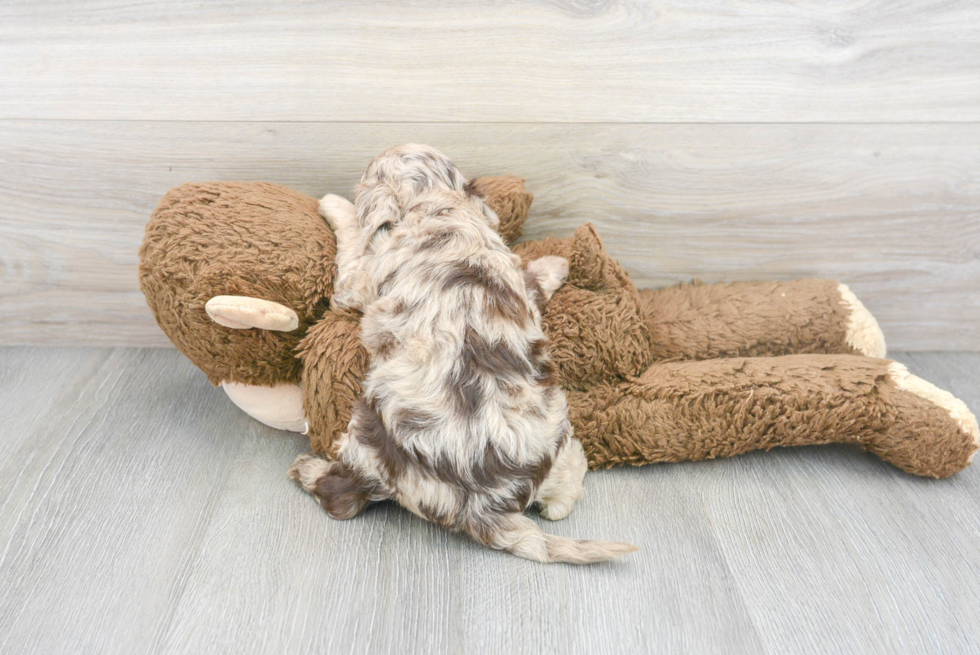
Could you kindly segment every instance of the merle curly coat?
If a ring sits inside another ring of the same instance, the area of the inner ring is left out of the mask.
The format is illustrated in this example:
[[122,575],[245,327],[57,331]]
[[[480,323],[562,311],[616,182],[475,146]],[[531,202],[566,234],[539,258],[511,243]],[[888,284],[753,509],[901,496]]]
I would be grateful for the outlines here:
[[333,304],[362,310],[361,335],[371,357],[371,367],[347,431],[339,440],[334,461],[300,456],[289,471],[335,519],[353,518],[372,502],[390,499],[425,519],[464,533],[483,544],[537,561],[586,563],[609,559],[636,549],[625,543],[566,539],[547,534],[522,513],[536,504],[545,518],[556,520],[568,515],[580,494],[587,463],[581,444],[572,434],[564,392],[555,382],[541,321],[542,309],[567,276],[569,263],[561,257],[541,257],[524,268],[497,233],[497,215],[466,186],[464,177],[448,157],[429,147],[409,144],[386,150],[370,164],[357,187],[355,205],[331,194],[320,201],[321,212],[338,235],[338,277]]

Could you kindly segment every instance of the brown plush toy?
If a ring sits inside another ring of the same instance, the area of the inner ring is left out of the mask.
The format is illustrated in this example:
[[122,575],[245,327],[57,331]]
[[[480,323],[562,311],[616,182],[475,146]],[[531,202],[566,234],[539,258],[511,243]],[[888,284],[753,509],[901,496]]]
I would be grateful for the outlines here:
[[[570,259],[569,278],[547,306],[544,321],[561,384],[567,391],[572,423],[593,468],[731,456],[763,447],[852,442],[912,474],[935,477],[951,476],[968,465],[980,442],[977,421],[963,402],[884,358],[885,342],[875,320],[846,286],[828,280],[676,286],[667,289],[638,291],[620,265],[606,253],[594,228],[586,224],[571,237],[518,244],[514,250],[526,261],[551,253]],[[345,429],[369,361],[358,337],[359,315],[330,309],[336,241],[312,198],[270,183],[187,184],[169,191],[151,217],[141,251],[140,284],[161,327],[171,340],[246,412],[272,427],[309,433],[313,450],[330,456],[334,439]],[[470,183],[501,217],[501,232],[509,242],[520,236],[531,200],[520,179],[480,177]]]

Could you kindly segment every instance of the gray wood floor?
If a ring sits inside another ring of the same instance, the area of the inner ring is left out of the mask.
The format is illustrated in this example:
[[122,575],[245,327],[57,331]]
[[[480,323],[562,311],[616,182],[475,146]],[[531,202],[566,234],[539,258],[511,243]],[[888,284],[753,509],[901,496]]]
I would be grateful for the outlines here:
[[[625,539],[642,546],[641,552],[613,564],[583,568],[539,565],[487,550],[428,525],[395,507],[382,506],[346,523],[331,520],[284,475],[289,464],[304,448],[303,438],[267,429],[242,414],[174,349],[94,349],[6,348],[0,359],[0,653],[55,653],[516,652],[979,652],[977,621],[980,590],[980,470],[973,468],[945,482],[912,478],[855,449],[827,447],[757,453],[729,460],[592,473],[574,515],[547,529],[566,535]],[[919,354],[897,356],[913,371],[962,397],[976,412],[980,407],[980,354]]]

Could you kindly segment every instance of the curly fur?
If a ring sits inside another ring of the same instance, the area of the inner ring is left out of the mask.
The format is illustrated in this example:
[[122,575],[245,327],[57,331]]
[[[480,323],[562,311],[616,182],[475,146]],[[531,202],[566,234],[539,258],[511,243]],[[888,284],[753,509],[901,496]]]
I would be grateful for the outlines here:
[[338,237],[338,280],[333,304],[362,310],[361,335],[372,363],[346,433],[339,439],[333,463],[304,455],[289,472],[336,518],[352,518],[372,502],[391,498],[419,516],[468,535],[483,544],[535,560],[581,563],[605,560],[636,549],[628,544],[566,539],[547,535],[521,513],[535,503],[547,519],[563,519],[579,496],[587,464],[580,442],[573,437],[564,393],[555,380],[541,321],[544,305],[568,274],[568,261],[558,256],[531,260],[525,270],[497,233],[498,217],[477,194],[470,192],[461,173],[447,157],[429,147],[409,145],[389,149],[370,164],[357,188],[355,207],[335,196],[324,197],[319,206]]

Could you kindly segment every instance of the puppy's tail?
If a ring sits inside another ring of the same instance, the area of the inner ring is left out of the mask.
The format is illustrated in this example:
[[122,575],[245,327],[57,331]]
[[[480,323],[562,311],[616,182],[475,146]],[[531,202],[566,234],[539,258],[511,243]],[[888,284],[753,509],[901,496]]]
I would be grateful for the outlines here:
[[524,558],[546,563],[561,562],[577,564],[587,564],[609,560],[640,549],[636,546],[620,542],[572,539],[548,534],[542,531],[540,527],[527,517],[519,514],[505,516],[499,523],[490,545]]

